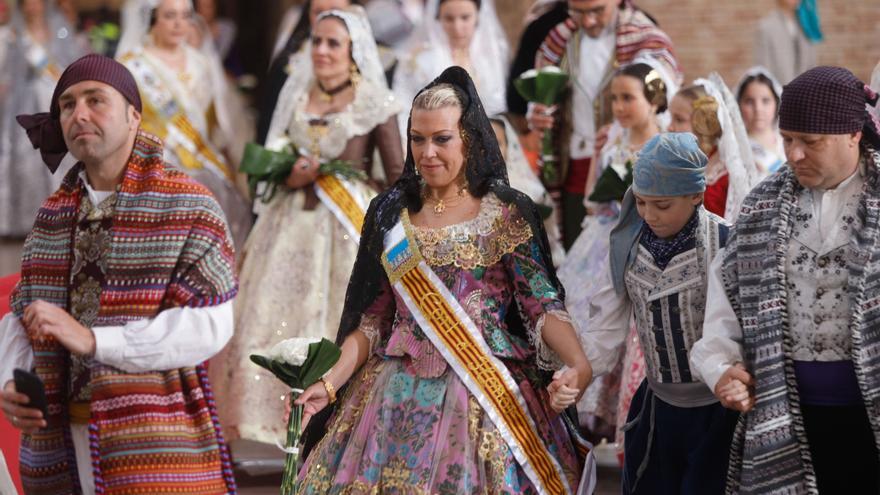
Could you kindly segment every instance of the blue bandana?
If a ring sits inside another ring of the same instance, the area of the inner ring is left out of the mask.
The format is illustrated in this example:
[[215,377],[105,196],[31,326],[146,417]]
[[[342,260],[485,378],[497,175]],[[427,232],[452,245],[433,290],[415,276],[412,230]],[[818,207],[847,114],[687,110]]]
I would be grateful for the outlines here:
[[616,291],[620,294],[625,291],[624,278],[625,270],[635,257],[638,238],[644,222],[638,214],[633,193],[645,196],[682,196],[704,192],[706,187],[705,170],[708,159],[700,149],[696,137],[690,133],[662,133],[655,136],[644,145],[633,168],[633,184],[624,197],[618,223],[610,235],[610,259],[612,280]]

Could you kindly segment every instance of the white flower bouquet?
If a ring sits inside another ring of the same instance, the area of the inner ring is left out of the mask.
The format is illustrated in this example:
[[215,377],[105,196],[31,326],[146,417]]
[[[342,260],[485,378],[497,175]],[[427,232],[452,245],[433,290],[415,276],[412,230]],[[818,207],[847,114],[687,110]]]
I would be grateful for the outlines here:
[[297,480],[299,465],[299,444],[302,431],[303,406],[294,404],[295,400],[302,394],[305,389],[318,381],[333,367],[340,357],[341,349],[335,344],[327,339],[305,338],[291,338],[277,344],[264,356],[254,354],[250,356],[251,361],[269,371],[291,388],[290,398],[290,410],[285,448],[286,456],[281,489],[281,495],[294,494],[298,492]]
[[[553,66],[547,66],[540,69],[531,69],[522,73],[513,83],[515,88],[523,98],[530,102],[542,104],[549,107],[557,103],[569,80],[569,75],[557,67]],[[557,185],[561,179],[553,144],[553,137],[550,131],[544,133],[542,144],[542,151],[540,156],[542,168],[542,177],[546,185]]]

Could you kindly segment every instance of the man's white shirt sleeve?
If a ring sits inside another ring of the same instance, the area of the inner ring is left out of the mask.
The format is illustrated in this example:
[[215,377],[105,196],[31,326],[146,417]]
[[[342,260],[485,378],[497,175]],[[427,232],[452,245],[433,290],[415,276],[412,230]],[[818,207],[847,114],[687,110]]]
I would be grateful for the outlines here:
[[[96,342],[95,361],[130,372],[160,371],[194,366],[207,360],[217,354],[231,338],[233,333],[233,300],[216,306],[195,308],[183,307],[164,310],[154,318],[129,322],[123,326],[97,327],[92,328]],[[12,312],[0,319],[0,350],[4,359],[0,363],[0,386],[12,378],[14,368],[31,369],[33,365],[33,351],[21,322]]]
[[742,330],[736,314],[727,296],[721,274],[724,254],[725,250],[719,250],[709,267],[706,306],[702,337],[693,346],[690,355],[692,370],[697,378],[702,380],[713,392],[719,379],[730,366],[742,360]]

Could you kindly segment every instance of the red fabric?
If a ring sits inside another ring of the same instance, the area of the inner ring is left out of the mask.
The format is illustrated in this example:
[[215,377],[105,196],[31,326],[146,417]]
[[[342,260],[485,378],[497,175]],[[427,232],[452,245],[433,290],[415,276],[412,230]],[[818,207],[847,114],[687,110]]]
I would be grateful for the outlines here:
[[726,173],[714,183],[707,186],[704,196],[704,207],[709,211],[719,216],[724,217],[726,206],[726,201],[729,183],[729,177]]
[[581,195],[585,194],[585,188],[591,164],[591,157],[579,159],[571,159],[567,176],[564,184],[564,188],[567,192]]
[[[20,438],[19,431],[12,426],[5,418],[4,416],[0,415],[0,447],[11,476],[19,492],[23,493],[19,471],[19,448]],[[0,318],[9,311],[9,296],[19,279],[18,273],[0,278]]]

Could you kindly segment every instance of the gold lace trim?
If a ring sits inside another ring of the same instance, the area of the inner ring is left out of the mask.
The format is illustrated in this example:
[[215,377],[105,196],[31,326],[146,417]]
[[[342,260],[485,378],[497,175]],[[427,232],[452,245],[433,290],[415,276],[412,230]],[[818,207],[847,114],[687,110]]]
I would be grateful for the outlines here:
[[371,355],[375,350],[376,346],[380,340],[382,325],[384,322],[383,318],[377,315],[364,314],[361,318],[359,329],[366,337],[369,343],[369,354]]
[[483,197],[480,211],[475,219],[464,222],[439,228],[429,228],[413,226],[413,232],[421,254],[430,266],[442,266],[453,264],[457,267],[466,270],[472,270],[479,267],[487,267],[498,263],[504,255],[511,253],[521,244],[530,240],[532,236],[531,228],[527,221],[516,213],[505,218],[503,214],[503,202],[492,194]]
[[90,221],[95,221],[110,217],[112,217],[115,211],[117,196],[115,192],[100,202],[97,206],[93,205],[87,193],[84,192],[82,196],[78,216],[78,222],[87,219]]

